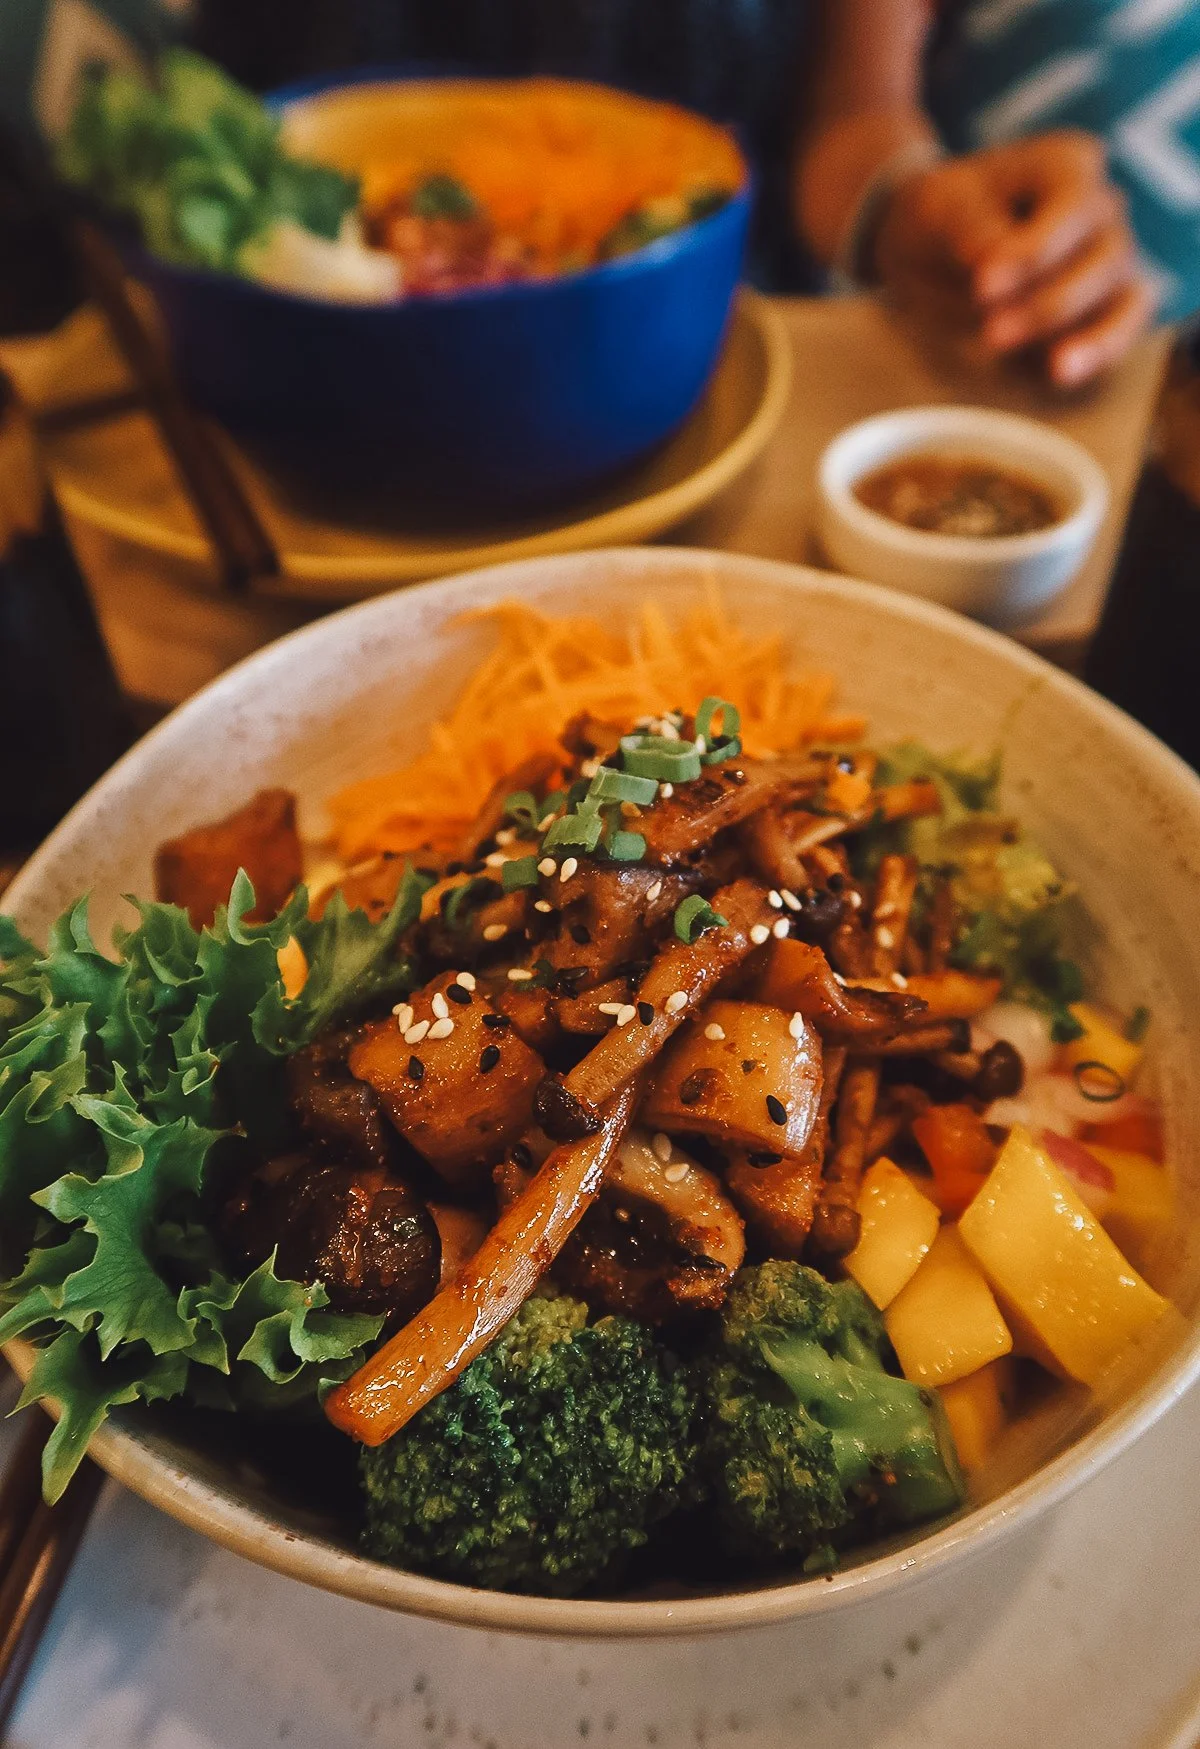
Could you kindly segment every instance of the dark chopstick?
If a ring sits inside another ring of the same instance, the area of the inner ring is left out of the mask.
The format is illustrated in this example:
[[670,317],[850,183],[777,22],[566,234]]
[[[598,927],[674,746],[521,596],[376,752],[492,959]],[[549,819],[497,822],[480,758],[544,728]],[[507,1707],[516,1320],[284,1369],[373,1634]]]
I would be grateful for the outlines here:
[[0,1742],[4,1741],[10,1717],[103,1483],[102,1471],[85,1457],[61,1498],[51,1507],[41,1498],[41,1455],[51,1429],[44,1415],[33,1410],[0,1485]]
[[67,223],[90,293],[104,315],[114,339],[144,397],[197,514],[217,554],[226,588],[243,593],[258,578],[279,575],[279,554],[226,459],[180,393],[160,344],[130,297],[119,252],[91,219],[74,213]]

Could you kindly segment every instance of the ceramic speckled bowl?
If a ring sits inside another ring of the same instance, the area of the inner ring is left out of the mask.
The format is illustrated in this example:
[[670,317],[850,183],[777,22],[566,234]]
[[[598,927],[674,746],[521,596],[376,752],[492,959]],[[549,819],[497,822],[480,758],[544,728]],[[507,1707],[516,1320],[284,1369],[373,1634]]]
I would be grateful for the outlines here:
[[[319,828],[321,799],[340,784],[409,757],[415,734],[484,651],[486,631],[455,621],[464,608],[507,598],[619,619],[651,592],[672,612],[714,580],[737,615],[778,631],[796,660],[837,670],[845,704],[868,712],[876,738],[916,735],[942,747],[1003,747],[1007,798],[1083,891],[1097,926],[1100,979],[1114,1001],[1149,1005],[1180,1214],[1155,1254],[1137,1261],[1182,1310],[1099,1396],[1064,1391],[1007,1433],[964,1512],[929,1532],[865,1552],[832,1577],[696,1593],[568,1602],[482,1592],[384,1567],[358,1555],[344,1527],[320,1517],[267,1469],[249,1431],[233,1420],[122,1414],[93,1443],[96,1458],[118,1479],[169,1513],[252,1559],[333,1591],[405,1610],[481,1626],[560,1634],[653,1635],[742,1626],[854,1606],[983,1549],[1078,1486],[1152,1423],[1200,1371],[1200,933],[1200,783],[1176,758],[1121,714],[1016,645],[933,606],[813,571],[725,554],[629,549],[517,563],[407,590],[325,619],[252,657],[186,704],[129,754],[79,806],[29,864],[6,898],[24,928],[38,934],[81,889],[94,891],[94,923],[103,930],[121,911],[121,892],[150,889],[152,848],[164,837],[235,806],[260,784],[287,784],[299,793],[309,829]],[[12,1344],[10,1358],[27,1371],[29,1351]]]

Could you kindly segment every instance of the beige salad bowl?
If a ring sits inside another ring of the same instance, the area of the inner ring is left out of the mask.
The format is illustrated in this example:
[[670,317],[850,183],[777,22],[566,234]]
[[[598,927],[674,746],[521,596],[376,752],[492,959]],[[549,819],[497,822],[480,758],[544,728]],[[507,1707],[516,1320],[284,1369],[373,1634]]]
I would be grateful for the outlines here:
[[[1083,892],[1096,925],[1095,958],[1101,990],[1123,1006],[1146,1003],[1178,1194],[1178,1220],[1142,1268],[1180,1309],[1100,1396],[1065,1391],[1009,1430],[963,1511],[937,1528],[866,1552],[829,1578],[742,1583],[726,1590],[565,1601],[479,1591],[386,1567],[357,1554],[349,1529],[321,1516],[265,1469],[236,1420],[123,1412],[93,1440],[94,1455],[115,1478],[178,1519],[249,1558],[320,1587],[393,1608],[478,1626],[567,1635],[645,1636],[733,1628],[839,1609],[910,1583],[984,1548],[1064,1497],[1143,1432],[1200,1373],[1200,823],[1200,781],[1137,725],[1023,649],[933,605],[795,566],[696,551],[627,549],[520,562],[410,589],[351,608],[278,642],[220,678],[147,737],[85,798],[21,873],[5,900],[23,927],[38,936],[78,893],[90,889],[98,935],[122,913],[121,893],[150,891],[152,850],[161,839],[232,808],[265,783],[298,791],[306,835],[320,836],[322,799],[346,781],[401,763],[487,646],[487,630],[458,620],[463,610],[507,598],[617,622],[652,593],[671,615],[715,583],[734,615],[777,632],[794,662],[838,672],[843,703],[869,714],[873,739],[917,736],[939,747],[1003,748],[1006,798]],[[29,1350],[13,1343],[7,1353],[22,1372],[29,1368]]]

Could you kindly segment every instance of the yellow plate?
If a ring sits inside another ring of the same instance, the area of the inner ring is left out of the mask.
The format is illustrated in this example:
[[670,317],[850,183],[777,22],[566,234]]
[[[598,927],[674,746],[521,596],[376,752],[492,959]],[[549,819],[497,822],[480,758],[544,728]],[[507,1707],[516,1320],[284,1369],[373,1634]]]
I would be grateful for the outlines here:
[[[773,435],[786,405],[792,369],[786,327],[767,301],[746,290],[741,291],[714,378],[695,413],[665,446],[603,490],[548,517],[444,531],[406,529],[398,519],[389,521],[387,502],[338,507],[336,518],[299,503],[231,445],[229,450],[281,555],[284,575],[262,591],[325,601],[352,600],[406,582],[498,562],[592,547],[643,542],[693,515],[746,469]],[[74,518],[144,548],[207,567],[210,551],[147,415],[131,413],[102,424],[47,435],[47,451],[62,506]]]

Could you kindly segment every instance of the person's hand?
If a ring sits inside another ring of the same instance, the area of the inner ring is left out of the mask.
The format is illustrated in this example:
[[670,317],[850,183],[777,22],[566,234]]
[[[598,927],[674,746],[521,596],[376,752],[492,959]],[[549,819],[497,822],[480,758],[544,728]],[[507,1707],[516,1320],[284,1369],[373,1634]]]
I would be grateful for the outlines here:
[[1153,288],[1139,261],[1122,196],[1107,178],[1103,147],[1093,136],[1075,130],[1037,136],[944,162],[900,184],[889,201],[877,232],[874,266],[884,287],[897,301],[924,319],[977,335],[987,353],[998,355],[1040,348],[1050,380],[1063,388],[1083,384],[1117,362],[1152,321],[1155,303]]

